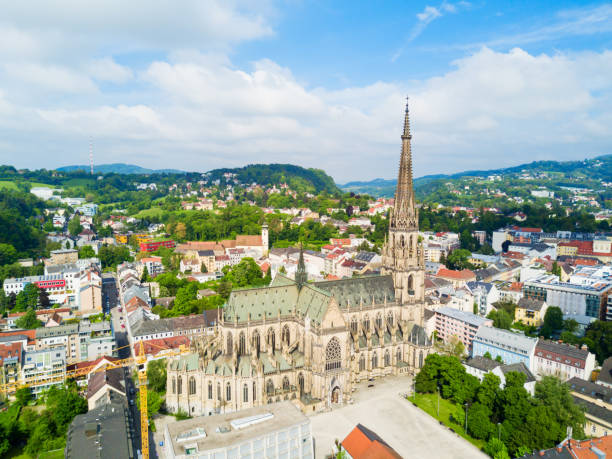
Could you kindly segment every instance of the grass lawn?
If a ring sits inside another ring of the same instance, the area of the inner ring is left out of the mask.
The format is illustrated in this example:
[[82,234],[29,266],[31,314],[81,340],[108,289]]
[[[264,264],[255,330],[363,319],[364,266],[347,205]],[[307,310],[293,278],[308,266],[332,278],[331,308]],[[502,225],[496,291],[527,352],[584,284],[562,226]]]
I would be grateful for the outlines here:
[[464,425],[458,425],[450,419],[451,415],[456,409],[456,405],[449,400],[446,400],[440,397],[439,402],[439,418],[437,415],[437,394],[417,394],[415,402],[414,396],[409,396],[408,400],[417,404],[417,406],[431,416],[443,422],[447,427],[451,427],[456,433],[467,440],[478,448],[482,450],[485,443],[485,441],[473,438],[464,432]]
[[53,451],[41,453],[38,454],[37,459],[63,459],[64,457],[64,449],[58,449]]
[[135,215],[133,216],[136,218],[144,218],[157,217],[161,217],[163,213],[163,209],[156,207],[151,208],[142,210]]
[[[17,183],[18,182],[12,181],[2,180],[4,181],[0,181],[0,189],[3,189],[18,190]],[[28,183],[33,187],[39,187],[56,188],[54,187],[56,186],[47,184],[36,182],[26,182]]]

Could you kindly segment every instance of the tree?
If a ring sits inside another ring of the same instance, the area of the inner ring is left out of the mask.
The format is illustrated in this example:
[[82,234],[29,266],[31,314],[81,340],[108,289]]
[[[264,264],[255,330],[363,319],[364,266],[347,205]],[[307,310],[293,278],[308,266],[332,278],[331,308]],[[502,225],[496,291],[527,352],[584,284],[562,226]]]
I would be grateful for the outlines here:
[[491,359],[492,361],[492,357],[489,351],[488,351],[484,353],[483,357],[486,358]]
[[499,362],[499,363],[503,364],[503,360],[501,356],[502,355],[497,355],[495,359],[495,361]]
[[[585,416],[583,410],[575,403],[570,391],[569,386],[553,376],[545,376],[535,384],[535,398],[539,404],[551,410],[551,414],[556,421],[562,426],[571,426],[573,429],[574,438],[584,438],[583,426],[585,422]],[[558,434],[560,437],[555,441],[560,441],[565,433],[564,431]]]
[[469,407],[468,413],[468,431],[474,438],[485,439],[492,433],[494,426],[489,417],[490,415],[490,408],[478,402]]
[[21,406],[27,406],[28,404],[32,399],[33,398],[31,388],[29,387],[24,387],[17,389],[17,390],[15,394],[16,400],[16,402]]
[[147,365],[147,371],[148,387],[151,391],[155,391],[161,393],[165,393],[166,389],[167,372],[166,369],[166,359],[161,359],[150,361]]
[[571,333],[575,333],[577,332],[579,327],[579,323],[574,319],[568,319],[563,321],[563,329],[568,332]]
[[260,267],[255,262],[253,258],[245,257],[236,265],[230,268],[225,266],[224,271],[225,273],[224,280],[231,282],[233,286],[240,287],[264,285],[263,274]]
[[80,218],[79,215],[75,215],[69,222],[68,226],[68,230],[69,232],[72,236],[76,236],[82,232],[83,228],[80,222]]
[[16,261],[18,257],[17,252],[14,246],[10,244],[4,243],[0,243],[0,265],[12,264]]
[[596,354],[598,362],[602,365],[604,360],[612,355],[612,322],[596,320],[589,325],[585,333],[584,341],[591,350]]
[[494,327],[509,330],[512,324],[513,319],[507,311],[503,309],[499,309],[497,310],[492,310],[487,316],[487,318],[492,319]]
[[453,270],[474,269],[473,265],[468,261],[471,256],[471,251],[464,249],[456,249],[451,252],[448,256],[446,260],[446,267]]
[[[495,459],[509,459],[510,457],[507,449],[504,443],[495,436],[491,436],[491,437],[484,447],[484,452],[490,456]],[[532,453],[529,450],[528,453]]]
[[33,308],[29,308],[23,316],[19,318],[15,321],[15,325],[19,328],[24,329],[33,329],[38,328],[42,326],[42,322],[37,319],[35,311]]
[[25,286],[23,290],[17,294],[16,299],[14,312],[25,312],[29,308],[35,309],[37,307],[39,299],[39,289],[37,285],[33,283],[30,283]]
[[562,330],[563,326],[563,314],[560,308],[555,306],[549,306],[545,314],[543,324],[540,332],[542,336],[549,337],[556,331]]
[[141,282],[149,282],[150,279],[148,269],[146,265],[145,264],[141,278]]
[[561,268],[556,261],[554,261],[551,269],[551,273],[557,276],[561,281]]
[[201,263],[200,272],[203,273],[207,273],[208,271],[207,267],[205,263]]
[[38,302],[41,308],[45,309],[50,307],[51,303],[47,290],[43,288],[44,289],[40,289],[39,294]]
[[88,245],[87,245],[80,247],[78,255],[79,259],[81,259],[94,258],[96,255],[94,250],[92,246]]

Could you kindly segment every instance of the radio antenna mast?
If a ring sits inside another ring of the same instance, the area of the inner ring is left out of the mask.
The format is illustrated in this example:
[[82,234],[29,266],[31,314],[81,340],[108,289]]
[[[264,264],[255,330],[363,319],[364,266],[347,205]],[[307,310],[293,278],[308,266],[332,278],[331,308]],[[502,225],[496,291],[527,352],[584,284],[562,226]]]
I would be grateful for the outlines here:
[[94,168],[93,149],[93,141],[91,136],[90,139],[89,157],[90,163],[90,172],[92,176],[94,173]]

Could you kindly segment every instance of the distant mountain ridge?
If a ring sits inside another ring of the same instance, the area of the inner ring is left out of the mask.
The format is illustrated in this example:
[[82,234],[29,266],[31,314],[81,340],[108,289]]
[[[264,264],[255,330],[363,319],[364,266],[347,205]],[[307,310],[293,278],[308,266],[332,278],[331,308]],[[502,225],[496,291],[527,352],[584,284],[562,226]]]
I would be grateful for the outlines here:
[[[111,164],[106,164],[94,165],[94,172],[103,174],[107,173],[128,174],[145,174],[168,173],[176,173],[181,174],[186,172],[174,169],[157,169],[157,170],[145,168],[136,165],[121,163],[113,163]],[[80,170],[86,171],[86,172],[90,171],[90,165],[70,165],[56,168],[57,171],[70,172]]]
[[[511,167],[498,169],[465,171],[452,174],[441,174],[424,176],[414,179],[415,189],[418,195],[420,189],[435,181],[457,179],[464,177],[479,177],[493,175],[505,175],[518,173],[523,171],[532,173],[537,172],[558,172],[584,175],[596,179],[612,181],[612,155],[605,155],[594,158],[576,161],[536,161]],[[340,190],[358,193],[364,193],[382,197],[393,197],[397,181],[396,179],[384,179],[378,178],[370,181],[354,181],[339,185]]]

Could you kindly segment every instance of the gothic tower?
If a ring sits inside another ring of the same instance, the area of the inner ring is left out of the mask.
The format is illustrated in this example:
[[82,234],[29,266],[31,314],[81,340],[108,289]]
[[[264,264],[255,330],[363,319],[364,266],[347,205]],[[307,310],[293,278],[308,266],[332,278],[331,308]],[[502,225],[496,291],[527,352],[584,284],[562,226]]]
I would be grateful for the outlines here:
[[407,307],[408,313],[406,318],[422,325],[424,301],[424,261],[422,245],[419,241],[418,226],[418,210],[415,205],[412,172],[411,140],[408,101],[406,105],[403,133],[401,137],[402,141],[402,147],[394,206],[390,212],[389,231],[383,247],[382,262],[382,274],[391,274],[394,282],[396,300]]

